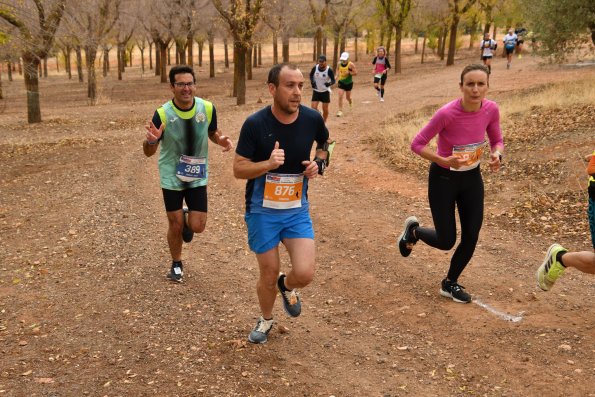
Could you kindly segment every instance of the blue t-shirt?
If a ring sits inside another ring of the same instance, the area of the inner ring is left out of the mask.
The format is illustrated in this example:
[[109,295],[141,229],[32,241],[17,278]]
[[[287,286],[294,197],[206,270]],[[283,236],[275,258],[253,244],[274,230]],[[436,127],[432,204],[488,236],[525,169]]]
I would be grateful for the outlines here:
[[[275,142],[279,141],[279,148],[285,151],[285,163],[277,169],[268,172],[283,174],[302,174],[306,168],[300,162],[311,160],[310,156],[313,143],[317,142],[320,147],[327,141],[329,134],[322,117],[318,112],[310,108],[300,105],[298,118],[292,124],[284,124],[278,121],[273,114],[269,105],[248,117],[242,126],[236,150],[237,154],[254,162],[258,162],[268,160],[275,146]],[[275,209],[263,207],[264,189],[266,178],[266,174],[253,179],[248,179],[246,186],[246,213],[287,214],[308,210],[307,192],[308,184],[308,179],[304,177],[300,208],[282,209]]]

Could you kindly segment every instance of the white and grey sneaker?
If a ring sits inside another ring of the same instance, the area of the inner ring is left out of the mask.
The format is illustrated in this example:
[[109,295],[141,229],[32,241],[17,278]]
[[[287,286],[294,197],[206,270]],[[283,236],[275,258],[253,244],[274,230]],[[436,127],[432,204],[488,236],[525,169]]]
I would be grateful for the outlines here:
[[258,344],[262,344],[267,342],[268,338],[268,334],[272,328],[274,323],[274,319],[266,320],[261,316],[260,316],[254,329],[250,333],[248,337],[248,341],[252,343]]

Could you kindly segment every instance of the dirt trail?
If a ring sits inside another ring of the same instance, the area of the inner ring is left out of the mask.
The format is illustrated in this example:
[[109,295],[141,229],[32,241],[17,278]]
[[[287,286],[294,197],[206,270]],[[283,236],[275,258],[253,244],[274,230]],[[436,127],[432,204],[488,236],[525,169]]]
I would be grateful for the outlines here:
[[[406,63],[403,76],[390,75],[385,102],[380,105],[369,83],[368,65],[359,62],[360,76],[355,77],[354,108],[342,118],[334,117],[337,98],[334,94],[328,126],[338,143],[331,169],[311,186],[310,195],[317,238],[318,271],[313,285],[303,291],[304,311],[298,319],[287,319],[278,301],[274,313],[278,322],[267,345],[253,346],[244,342],[259,312],[255,291],[257,263],[247,247],[243,211],[244,182],[233,179],[230,156],[211,146],[208,229],[184,249],[186,283],[177,286],[165,281],[169,258],[165,237],[166,224],[154,158],[144,158],[140,149],[143,123],[168,96],[166,88],[149,79],[105,83],[104,103],[91,109],[84,104],[84,90],[59,79],[47,81],[43,91],[44,125],[30,127],[17,120],[22,112],[18,103],[8,104],[0,122],[8,127],[0,142],[1,177],[0,236],[0,396],[147,396],[403,396],[466,395],[511,396],[555,395],[595,396],[595,316],[593,278],[575,273],[548,295],[535,290],[534,273],[549,243],[515,228],[502,229],[489,217],[500,197],[486,197],[487,213],[477,252],[461,280],[470,292],[499,312],[522,317],[521,322],[506,321],[476,304],[458,305],[438,295],[439,282],[445,275],[450,254],[419,245],[408,259],[401,258],[394,244],[405,216],[414,213],[426,224],[432,223],[425,194],[426,182],[412,175],[393,172],[377,158],[368,140],[390,116],[428,105],[442,104],[458,95],[459,66],[452,68]],[[248,87],[248,105],[238,108],[222,88],[232,75],[228,72],[211,81],[199,74],[198,94],[214,100],[222,129],[236,139],[244,117],[270,101],[262,83],[267,70],[258,69]],[[527,56],[506,73],[502,59],[495,59],[491,97],[549,82],[578,79],[583,71],[540,68]],[[53,104],[50,93],[65,100],[63,105]],[[21,88],[9,86],[7,94],[15,94]],[[515,194],[511,186],[500,195]],[[309,104],[309,89],[303,103]]]

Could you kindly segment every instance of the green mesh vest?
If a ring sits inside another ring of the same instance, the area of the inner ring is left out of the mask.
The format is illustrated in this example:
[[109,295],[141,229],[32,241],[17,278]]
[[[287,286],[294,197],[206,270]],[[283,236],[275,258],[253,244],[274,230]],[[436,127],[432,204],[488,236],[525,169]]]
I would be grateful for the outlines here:
[[[165,125],[158,163],[161,187],[170,190],[182,190],[207,185],[208,177],[208,129],[212,115],[213,104],[195,96],[195,105],[191,110],[183,111],[176,108],[171,100],[157,109],[161,122]],[[205,178],[190,182],[182,182],[176,175],[176,169],[181,155],[205,158],[207,160]]]

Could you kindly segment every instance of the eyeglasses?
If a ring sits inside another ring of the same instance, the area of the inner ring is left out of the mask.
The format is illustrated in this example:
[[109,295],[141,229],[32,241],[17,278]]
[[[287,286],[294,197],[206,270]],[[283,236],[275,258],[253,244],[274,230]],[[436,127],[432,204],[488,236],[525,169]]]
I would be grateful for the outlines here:
[[174,82],[173,85],[178,88],[192,88],[196,85],[195,84],[194,82],[188,83],[178,82]]

